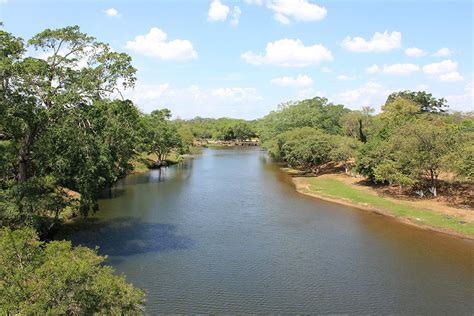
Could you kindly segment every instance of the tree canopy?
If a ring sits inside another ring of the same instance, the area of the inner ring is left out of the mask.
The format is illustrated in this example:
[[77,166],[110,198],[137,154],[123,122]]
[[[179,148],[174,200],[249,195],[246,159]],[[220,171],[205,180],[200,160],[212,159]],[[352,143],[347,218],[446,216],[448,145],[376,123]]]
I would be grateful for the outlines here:
[[13,231],[8,228],[2,228],[0,232],[0,312],[8,314],[22,314],[26,315],[51,314],[99,315],[108,314],[143,314],[144,293],[125,281],[123,276],[114,275],[111,267],[102,265],[106,257],[98,256],[95,251],[85,247],[72,247],[70,241],[54,241],[47,243],[39,241],[36,233],[32,228],[21,229]]

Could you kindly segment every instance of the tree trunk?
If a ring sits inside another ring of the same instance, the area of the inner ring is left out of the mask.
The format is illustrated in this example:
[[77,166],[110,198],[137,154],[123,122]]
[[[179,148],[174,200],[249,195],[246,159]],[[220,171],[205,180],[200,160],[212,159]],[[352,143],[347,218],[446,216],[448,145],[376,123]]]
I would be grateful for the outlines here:
[[162,156],[160,152],[156,152],[157,158],[156,163],[157,167],[160,167],[162,162]]
[[367,142],[367,138],[363,132],[363,128],[362,119],[360,119],[358,120],[359,126],[359,137],[361,142],[365,143]]
[[434,195],[432,196],[437,197],[437,179],[438,175],[435,173],[433,169],[430,169],[431,187],[430,192]]
[[30,153],[31,147],[33,143],[34,135],[33,131],[29,130],[28,131],[23,139],[22,139],[19,151],[18,164],[18,173],[17,178],[20,185],[25,183],[28,179],[29,175],[28,174],[28,169],[30,157]]

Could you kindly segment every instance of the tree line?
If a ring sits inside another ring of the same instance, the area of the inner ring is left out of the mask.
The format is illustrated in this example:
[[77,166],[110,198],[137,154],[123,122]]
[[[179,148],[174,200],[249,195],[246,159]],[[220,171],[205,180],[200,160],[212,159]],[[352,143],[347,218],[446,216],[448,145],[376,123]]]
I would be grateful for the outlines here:
[[272,156],[294,167],[318,173],[320,168],[331,164],[343,167],[345,171],[367,176],[370,180],[399,186],[400,190],[408,189],[421,194],[430,194],[437,197],[439,176],[442,172],[454,175],[461,181],[474,181],[474,113],[449,112],[447,102],[444,98],[438,99],[423,91],[401,91],[390,94],[382,107],[381,112],[375,115],[373,109],[368,107],[355,111],[351,111],[342,105],[330,103],[327,99],[318,97],[301,101],[282,104],[277,111],[271,112],[259,122],[259,135],[263,145]]
[[218,119],[197,117],[189,120],[176,120],[177,124],[180,126],[181,130],[186,131],[188,136],[193,140],[208,140],[210,139],[222,141],[244,141],[253,139],[257,137],[257,120],[249,121],[241,119],[225,118],[220,118]]

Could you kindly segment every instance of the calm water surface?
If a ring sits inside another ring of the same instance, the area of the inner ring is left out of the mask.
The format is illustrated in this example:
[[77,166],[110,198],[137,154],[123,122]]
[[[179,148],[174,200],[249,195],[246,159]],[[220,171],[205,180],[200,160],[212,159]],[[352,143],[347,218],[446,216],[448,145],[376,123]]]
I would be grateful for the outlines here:
[[166,313],[235,313],[330,313],[377,314],[381,313],[467,315],[473,314],[474,290],[474,243],[413,228],[375,214],[310,198],[296,193],[288,177],[257,148],[206,149],[201,156],[175,167],[127,177],[119,182],[106,199],[101,200],[99,213],[84,227],[75,227],[68,237],[76,243],[100,247],[100,253],[109,255],[108,262],[137,286],[148,292],[147,312],[151,314]]

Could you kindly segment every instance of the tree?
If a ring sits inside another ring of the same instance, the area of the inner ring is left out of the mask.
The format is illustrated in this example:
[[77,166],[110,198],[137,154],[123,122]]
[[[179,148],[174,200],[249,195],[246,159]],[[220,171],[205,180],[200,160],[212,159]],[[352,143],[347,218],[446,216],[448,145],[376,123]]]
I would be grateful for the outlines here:
[[400,194],[405,186],[414,186],[417,182],[416,178],[413,177],[413,175],[403,173],[401,166],[397,162],[390,160],[386,160],[381,163],[374,168],[374,176],[376,180],[383,182],[387,181],[391,185],[395,183],[399,185],[400,189]]
[[106,258],[97,255],[96,251],[83,247],[72,247],[70,241],[53,241],[49,243],[40,242],[34,230],[27,228],[13,231],[8,228],[2,228],[0,232],[0,312],[8,314],[72,314],[81,315],[104,314],[143,314],[144,293],[125,281],[124,276],[115,276],[112,268],[103,264]]
[[[110,183],[114,176],[110,174],[111,166],[122,169],[130,152],[130,146],[125,147],[125,152],[110,143],[111,149],[107,154],[103,152],[100,144],[105,140],[95,136],[102,133],[99,121],[93,118],[97,109],[115,105],[105,100],[121,86],[125,88],[133,85],[135,70],[128,55],[111,51],[110,47],[81,32],[77,25],[54,30],[47,29],[33,37],[28,43],[31,48],[42,52],[43,58],[24,57],[23,41],[4,31],[0,32],[2,59],[0,72],[2,88],[0,131],[7,142],[8,151],[16,153],[16,158],[2,163],[7,166],[8,173],[1,194],[14,200],[20,218],[28,217],[41,203],[30,203],[30,196],[45,197],[49,194],[55,194],[55,200],[60,200],[61,194],[54,193],[55,189],[47,193],[38,195],[34,192],[42,186],[54,188],[66,184],[80,192],[81,211],[85,214],[91,209],[96,209],[97,192],[104,185]],[[82,171],[78,173],[66,173],[70,176],[51,177],[54,170],[64,170],[69,166]],[[53,150],[58,144],[67,151]],[[0,216],[9,210],[0,208]],[[111,126],[119,123],[110,121]],[[103,159],[105,155],[112,159]],[[128,123],[124,122],[120,129]],[[102,109],[104,116],[106,111]]]
[[443,98],[438,99],[432,96],[432,94],[424,91],[420,91],[416,92],[408,90],[404,90],[406,91],[401,91],[392,93],[388,96],[385,104],[391,103],[395,101],[396,99],[401,98],[411,101],[418,105],[419,111],[422,112],[437,113],[446,112],[448,108],[447,100]]
[[326,98],[316,97],[315,98],[296,102],[289,102],[280,105],[278,111],[271,112],[262,119],[259,123],[259,133],[262,144],[265,148],[267,143],[273,141],[277,135],[296,128],[309,127],[320,129],[329,134],[335,135],[342,133],[342,122],[341,117],[346,113],[350,111],[343,106],[330,103]]
[[334,136],[326,134],[323,131],[308,127],[304,127],[291,130],[281,134],[277,138],[276,146],[271,149],[270,152],[274,157],[277,157],[295,167],[306,169],[311,169],[317,173],[321,165],[330,161],[330,153],[334,146]]
[[170,122],[171,113],[167,108],[162,110],[155,110],[149,115],[143,116],[144,132],[143,142],[146,150],[150,153],[155,153],[157,157],[157,161],[156,162],[157,166],[161,166],[165,160],[166,157],[172,150],[177,149],[181,146],[181,138],[175,125]]
[[350,168],[353,163],[355,157],[360,143],[352,138],[340,136],[334,136],[335,145],[331,150],[329,155],[332,162],[336,163],[340,163],[344,167],[345,173],[348,173]]
[[389,102],[382,106],[382,112],[380,117],[387,129],[397,129],[406,124],[418,118],[420,113],[418,105],[412,100],[401,97],[396,97],[393,101]]
[[372,115],[375,109],[368,107],[364,107],[359,111],[353,111],[345,113],[342,119],[342,124],[344,133],[348,136],[350,136],[364,143],[367,142],[369,131],[372,125],[373,120]]
[[430,183],[430,190],[434,196],[437,196],[437,187],[438,177],[441,171],[447,169],[443,162],[444,157],[449,154],[454,146],[453,134],[447,127],[440,122],[435,121],[431,122],[424,121],[420,121],[408,126],[393,137],[397,138],[399,144],[397,153],[400,161],[407,165],[414,172],[418,172],[423,176],[428,176]]

